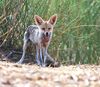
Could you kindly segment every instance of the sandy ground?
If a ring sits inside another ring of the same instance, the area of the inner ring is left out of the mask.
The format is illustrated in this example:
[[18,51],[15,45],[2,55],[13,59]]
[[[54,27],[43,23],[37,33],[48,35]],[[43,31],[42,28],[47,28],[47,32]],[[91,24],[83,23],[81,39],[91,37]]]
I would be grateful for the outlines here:
[[11,63],[3,62],[1,60],[0,65],[0,87],[100,87],[100,64],[99,66],[93,65],[76,65],[62,66],[54,68],[52,67],[40,67],[36,65],[30,65],[26,64],[20,65],[15,63]]

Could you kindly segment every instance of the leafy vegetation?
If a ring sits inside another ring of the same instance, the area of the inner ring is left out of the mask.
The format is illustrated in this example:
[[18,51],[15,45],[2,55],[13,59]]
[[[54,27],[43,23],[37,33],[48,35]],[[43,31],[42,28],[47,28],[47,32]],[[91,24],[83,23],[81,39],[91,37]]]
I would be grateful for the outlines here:
[[45,19],[47,19],[52,15],[56,13],[58,16],[58,18],[56,26],[55,26],[52,40],[48,50],[50,55],[55,58],[59,60],[63,63],[65,64],[68,63],[72,63],[79,64],[77,63],[85,64],[83,63],[96,64],[100,64],[100,0],[0,0],[0,46],[2,47],[6,47],[6,49],[11,49],[9,48],[16,49],[22,49],[23,40],[23,35],[27,26],[33,24],[34,22],[34,16],[35,14],[39,15]]

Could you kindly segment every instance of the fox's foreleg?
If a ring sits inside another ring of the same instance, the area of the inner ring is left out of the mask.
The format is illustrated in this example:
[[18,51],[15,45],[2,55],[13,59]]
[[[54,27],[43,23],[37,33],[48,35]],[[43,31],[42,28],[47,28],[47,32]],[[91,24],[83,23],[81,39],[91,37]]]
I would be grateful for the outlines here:
[[43,59],[42,52],[43,54],[42,49],[40,46],[39,53],[39,57],[41,65],[42,67],[43,64]]
[[38,65],[42,66],[43,63],[42,52],[43,54],[41,46],[36,46],[36,61]]
[[40,47],[36,46],[36,63],[39,65],[41,65],[39,58],[39,48]]
[[43,63],[43,67],[47,66],[46,65],[47,55],[47,48],[45,46],[43,49],[43,56],[44,58]]

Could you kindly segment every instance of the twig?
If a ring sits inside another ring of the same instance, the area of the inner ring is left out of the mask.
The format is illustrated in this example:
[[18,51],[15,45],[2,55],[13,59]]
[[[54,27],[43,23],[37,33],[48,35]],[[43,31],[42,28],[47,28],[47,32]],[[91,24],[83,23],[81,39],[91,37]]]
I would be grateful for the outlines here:
[[5,42],[6,42],[9,35],[14,28],[15,27],[19,24],[20,20],[19,22],[16,22],[18,23],[7,32],[7,35],[4,40],[0,46],[1,48]]

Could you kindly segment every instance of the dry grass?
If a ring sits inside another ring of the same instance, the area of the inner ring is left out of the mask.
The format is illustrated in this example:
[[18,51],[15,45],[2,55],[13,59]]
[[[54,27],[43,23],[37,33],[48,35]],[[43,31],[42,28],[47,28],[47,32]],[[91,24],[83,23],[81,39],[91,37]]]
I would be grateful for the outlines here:
[[34,15],[38,15],[42,17],[43,19],[48,20],[51,15],[56,14],[58,15],[58,19],[56,24],[54,28],[53,37],[49,47],[48,52],[53,57],[56,59],[60,60],[62,63],[66,64],[66,63],[71,61],[76,64],[80,63],[83,64],[87,64],[85,63],[92,64],[100,64],[98,61],[100,61],[100,16],[100,0],[40,0],[0,0],[0,47],[4,47],[7,50],[11,49],[14,50],[16,49],[21,51],[23,43],[23,36],[26,29],[28,25],[34,24]]
[[0,62],[0,87],[100,87],[100,64],[99,66],[93,65],[77,65],[63,66],[58,67],[60,68],[56,68],[46,67],[47,68],[40,67],[36,65],[19,65],[14,63]]

